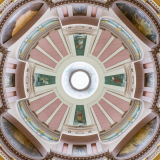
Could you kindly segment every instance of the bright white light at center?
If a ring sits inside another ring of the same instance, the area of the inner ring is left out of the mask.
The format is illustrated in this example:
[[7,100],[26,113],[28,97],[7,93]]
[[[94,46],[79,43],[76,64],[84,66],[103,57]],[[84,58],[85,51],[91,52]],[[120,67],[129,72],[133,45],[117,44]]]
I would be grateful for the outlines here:
[[77,89],[83,89],[87,87],[89,83],[89,78],[87,74],[85,72],[81,71],[78,71],[76,72],[72,75],[71,82],[73,86]]

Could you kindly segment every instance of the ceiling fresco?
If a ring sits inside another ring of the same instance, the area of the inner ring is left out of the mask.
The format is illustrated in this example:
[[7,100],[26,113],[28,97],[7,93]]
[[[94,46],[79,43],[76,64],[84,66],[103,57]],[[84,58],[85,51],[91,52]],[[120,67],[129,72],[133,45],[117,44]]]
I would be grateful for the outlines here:
[[157,118],[155,118],[153,119],[149,122],[134,135],[131,139],[120,152],[117,157],[126,157],[130,156],[134,153],[135,153],[144,147],[150,140],[154,134],[157,126]]
[[118,86],[125,87],[126,86],[126,82],[127,80],[125,74],[120,74],[118,75],[106,76],[105,79],[105,84],[113,85]]
[[74,39],[75,47],[76,51],[76,55],[79,56],[84,56],[85,48],[87,39],[87,35],[81,34],[76,34],[78,35],[73,35]]
[[73,7],[73,16],[86,16],[87,12],[87,6],[83,5],[76,5],[74,6]]
[[2,39],[3,43],[7,42],[10,39],[20,31],[32,18],[36,15],[43,5],[43,3],[34,3],[30,4],[16,13],[9,21],[9,22],[5,28],[3,34]]
[[125,3],[117,3],[118,8],[119,8],[124,15],[131,21],[134,26],[150,40],[154,43],[156,44],[157,42],[157,37],[156,32],[151,22],[141,11],[129,4]]
[[13,145],[21,151],[30,156],[37,157],[42,157],[41,153],[37,150],[37,149],[21,131],[17,129],[14,125],[7,120],[8,119],[3,118],[2,121],[3,126],[5,133],[10,141],[11,143],[12,141]]

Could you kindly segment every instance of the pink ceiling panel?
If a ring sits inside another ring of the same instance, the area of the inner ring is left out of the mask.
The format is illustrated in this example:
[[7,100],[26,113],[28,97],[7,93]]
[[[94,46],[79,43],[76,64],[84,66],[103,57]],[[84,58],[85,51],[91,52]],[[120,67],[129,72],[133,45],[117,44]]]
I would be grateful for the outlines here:
[[68,106],[64,104],[63,104],[59,110],[53,118],[49,124],[49,127],[54,130],[57,129],[58,129],[59,126],[66,111]]
[[97,11],[98,8],[96,7],[92,7],[91,17],[96,17]]
[[58,99],[55,101],[45,109],[38,115],[39,120],[43,122],[46,122],[47,120],[52,114],[60,104],[62,102]]
[[124,49],[125,50],[123,50],[116,55],[106,62],[104,64],[105,67],[107,68],[121,62],[125,60],[130,58],[130,55],[128,51]]
[[106,44],[111,37],[111,35],[109,31],[105,30],[106,31],[102,31],[101,36],[100,36],[96,46],[93,52],[93,55],[97,57],[98,55]]
[[43,39],[43,38],[39,41],[38,46],[40,47],[51,56],[56,60],[59,61],[61,60],[61,57],[60,56],[48,41],[47,39]]
[[121,118],[122,115],[116,110],[106,102],[102,99],[102,100],[99,101],[99,103],[103,108],[106,112],[111,118],[114,122],[118,122]]
[[30,54],[30,58],[34,59],[42,63],[51,67],[55,68],[56,64],[53,60],[50,59],[38,50],[37,49],[33,49]]
[[18,64],[15,64],[7,62],[6,68],[16,69],[17,65]]
[[45,96],[34,101],[30,103],[30,106],[31,110],[36,111],[43,107],[45,105],[49,102],[55,98],[56,98],[56,94],[55,93],[51,93],[51,94]]
[[102,54],[99,58],[102,62],[103,61],[107,58],[122,46],[122,44],[120,40],[118,39],[114,39]]
[[108,93],[105,93],[104,98],[108,99],[110,102],[119,108],[123,111],[127,111],[129,108],[130,107],[129,102],[123,100]]
[[153,94],[153,92],[149,92],[145,91],[143,92],[143,96],[145,96],[151,98],[152,98]]
[[111,124],[106,117],[97,104],[96,103],[93,107],[93,109],[99,122],[101,126],[102,130],[105,130],[109,129]]
[[68,10],[67,6],[63,7],[62,6],[63,15],[64,17],[68,17]]
[[145,69],[149,68],[153,68],[153,63],[151,62],[149,63],[143,64],[143,68]]
[[58,32],[59,31],[55,31],[55,30],[51,32],[49,36],[60,52],[64,57],[68,55],[68,54],[62,40]]

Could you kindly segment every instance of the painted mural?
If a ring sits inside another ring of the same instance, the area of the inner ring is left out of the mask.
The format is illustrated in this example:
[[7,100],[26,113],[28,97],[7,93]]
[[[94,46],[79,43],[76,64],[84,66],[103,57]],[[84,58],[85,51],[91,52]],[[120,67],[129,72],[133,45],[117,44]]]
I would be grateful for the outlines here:
[[118,86],[125,87],[126,85],[126,78],[125,74],[121,74],[117,75],[107,76],[105,78],[105,84],[113,85]]
[[145,87],[154,87],[154,73],[145,73]]
[[73,149],[72,153],[75,155],[86,155],[87,154],[87,150],[86,145],[73,145]]
[[7,25],[3,33],[2,38],[3,43],[7,42],[10,39],[24,27],[32,18],[36,15],[43,5],[43,3],[33,3],[31,4],[30,4],[16,13],[10,20]]
[[79,126],[88,125],[86,123],[86,119],[85,114],[84,105],[76,105],[76,107],[74,119],[73,125],[75,126]]
[[5,87],[15,87],[15,74],[10,73],[6,73],[5,76]]
[[35,146],[28,140],[26,136],[24,136],[24,134],[17,129],[14,125],[4,118],[3,117],[2,122],[3,126],[5,134],[6,134],[8,139],[9,139],[11,143],[12,142],[14,146],[22,152],[30,156],[35,157],[42,157],[42,156]]
[[55,84],[55,76],[51,76],[37,73],[35,73],[33,78],[34,84],[35,87],[47,85]]
[[0,4],[1,4],[6,0],[0,0]]
[[79,56],[84,56],[85,49],[87,37],[87,35],[81,34],[76,34],[78,35],[73,35],[74,39],[75,47],[76,51],[76,55]]
[[152,0],[159,6],[160,6],[160,0]]
[[77,5],[73,6],[73,16],[78,16],[76,15],[82,16],[86,16],[87,12],[87,6],[83,5]]
[[156,43],[156,40],[157,36],[153,26],[150,21],[141,11],[134,7],[126,3],[117,3],[118,8],[122,11],[122,12],[134,25],[137,29],[141,32],[150,40],[154,43]]
[[124,147],[120,152],[117,157],[124,157],[129,156],[134,153],[135,153],[145,146],[149,142],[153,135],[156,129],[157,123],[157,118],[155,118],[152,120],[139,130],[131,139]]

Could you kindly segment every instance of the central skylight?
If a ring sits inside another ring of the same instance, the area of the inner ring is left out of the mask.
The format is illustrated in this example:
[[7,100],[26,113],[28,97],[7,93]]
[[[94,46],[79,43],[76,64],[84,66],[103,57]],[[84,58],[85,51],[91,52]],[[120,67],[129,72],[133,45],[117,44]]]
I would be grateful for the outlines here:
[[70,64],[63,72],[61,81],[63,88],[67,94],[73,98],[78,99],[84,99],[90,97],[97,89],[99,82],[99,78],[96,70],[89,64],[85,62],[77,62]]
[[87,75],[88,74],[82,71],[78,71],[74,73],[71,78],[71,83],[73,86],[75,88],[79,90],[85,89],[89,84],[89,76]]

